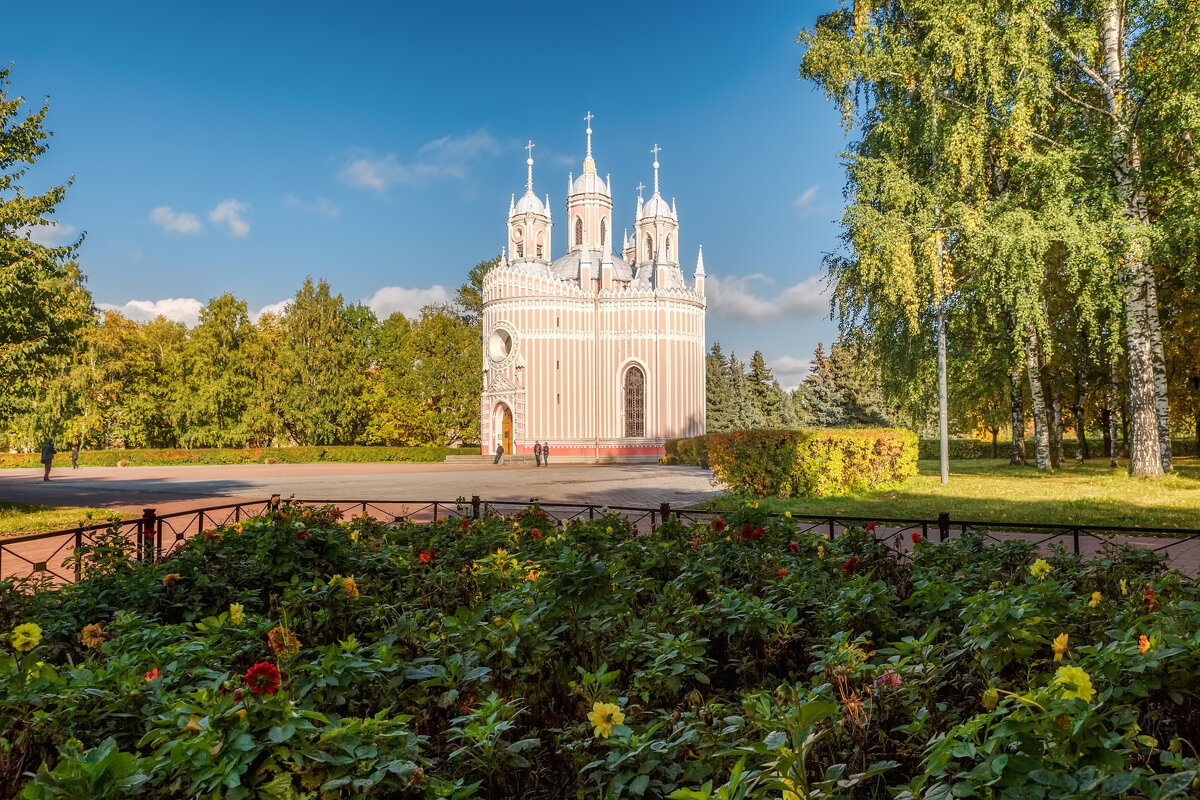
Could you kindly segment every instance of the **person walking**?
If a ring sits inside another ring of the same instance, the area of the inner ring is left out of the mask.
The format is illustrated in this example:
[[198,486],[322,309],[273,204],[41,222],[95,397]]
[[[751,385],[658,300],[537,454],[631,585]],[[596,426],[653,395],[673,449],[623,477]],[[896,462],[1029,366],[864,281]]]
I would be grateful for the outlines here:
[[535,456],[535,466],[540,467],[542,464],[542,460],[543,448],[541,443],[535,440],[534,454]]
[[496,449],[495,453],[495,457],[493,463],[494,465],[498,465],[504,453],[504,449],[502,443],[498,443]]
[[543,465],[548,467],[549,447],[548,441],[541,446],[542,454],[542,459]]
[[41,461],[44,466],[44,481],[50,481],[49,477],[54,456],[57,452],[51,439],[47,439],[41,450]]
[[80,444],[76,444],[71,447],[70,456],[72,465],[72,469],[78,469],[78,461],[80,449]]

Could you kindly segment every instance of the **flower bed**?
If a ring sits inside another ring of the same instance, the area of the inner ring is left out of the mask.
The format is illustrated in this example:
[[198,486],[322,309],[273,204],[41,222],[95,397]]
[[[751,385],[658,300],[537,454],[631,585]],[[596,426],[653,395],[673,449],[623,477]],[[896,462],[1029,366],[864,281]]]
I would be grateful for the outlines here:
[[764,514],[753,503],[705,526],[672,522],[643,537],[618,515],[562,528],[534,505],[516,517],[385,526],[367,518],[338,522],[332,512],[290,507],[195,538],[166,564],[133,564],[102,543],[87,553],[90,575],[79,584],[31,593],[8,585],[0,595],[0,736],[0,786],[27,797],[527,797],[785,798],[1186,796],[1196,778],[1200,590],[1147,555],[1124,550],[1084,564],[1062,554],[1043,560],[1023,541],[991,546],[972,536],[937,545],[918,540],[911,560],[861,531],[831,541]]

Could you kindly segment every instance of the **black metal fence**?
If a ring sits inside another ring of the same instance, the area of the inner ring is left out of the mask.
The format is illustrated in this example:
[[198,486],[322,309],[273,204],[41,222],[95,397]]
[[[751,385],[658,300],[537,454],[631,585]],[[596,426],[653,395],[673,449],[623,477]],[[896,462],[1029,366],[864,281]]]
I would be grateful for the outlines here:
[[[281,503],[279,495],[267,500],[233,503],[159,515],[154,508],[145,508],[141,517],[0,539],[0,578],[42,579],[53,582],[72,582],[82,578],[86,552],[112,547],[146,561],[168,559],[188,538],[265,513]],[[947,512],[934,519],[791,515],[797,533],[816,532],[835,538],[849,528],[870,526],[877,539],[892,541],[900,551],[912,548],[914,533],[918,539],[943,541],[977,531],[993,542],[1023,539],[1043,548],[1059,545],[1084,558],[1101,553],[1107,544],[1126,544],[1166,555],[1170,565],[1191,576],[1200,573],[1200,529],[1124,527],[951,520]],[[529,506],[530,502],[483,500],[477,496],[450,501],[372,500],[291,500],[291,504],[317,508],[332,506],[344,514],[365,515],[386,522],[428,522],[455,517],[479,518],[491,514],[514,514]],[[675,509],[667,502],[655,507],[634,507],[571,503],[538,502],[538,506],[560,525],[614,513],[624,515],[640,533],[651,533],[668,518],[707,523],[726,512],[698,509]]]

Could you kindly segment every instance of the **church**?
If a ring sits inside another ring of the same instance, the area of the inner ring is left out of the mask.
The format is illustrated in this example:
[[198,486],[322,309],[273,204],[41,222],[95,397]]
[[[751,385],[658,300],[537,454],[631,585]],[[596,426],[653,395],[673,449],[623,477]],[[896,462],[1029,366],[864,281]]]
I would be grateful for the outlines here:
[[489,455],[501,444],[505,454],[530,454],[536,443],[548,444],[552,462],[654,461],[664,454],[665,440],[705,433],[705,271],[700,248],[691,281],[682,274],[679,221],[673,197],[669,204],[660,193],[658,147],[653,147],[653,194],[645,200],[639,184],[632,238],[626,228],[620,253],[613,253],[614,207],[610,176],[601,179],[592,151],[591,113],[587,114],[587,150],[578,179],[569,174],[565,209],[566,253],[555,258],[552,237],[553,221],[549,194],[540,199],[533,190],[533,142],[528,147],[526,190],[509,202],[506,241],[499,264],[483,280],[483,391],[481,399],[481,444]]

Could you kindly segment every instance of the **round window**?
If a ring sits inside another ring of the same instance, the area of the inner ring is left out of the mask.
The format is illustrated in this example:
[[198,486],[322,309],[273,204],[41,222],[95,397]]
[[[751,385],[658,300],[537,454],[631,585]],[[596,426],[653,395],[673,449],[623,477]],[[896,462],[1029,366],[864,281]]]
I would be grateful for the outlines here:
[[501,361],[508,357],[512,350],[512,338],[509,332],[503,329],[497,329],[491,336],[489,340],[489,354],[492,360],[497,361]]

